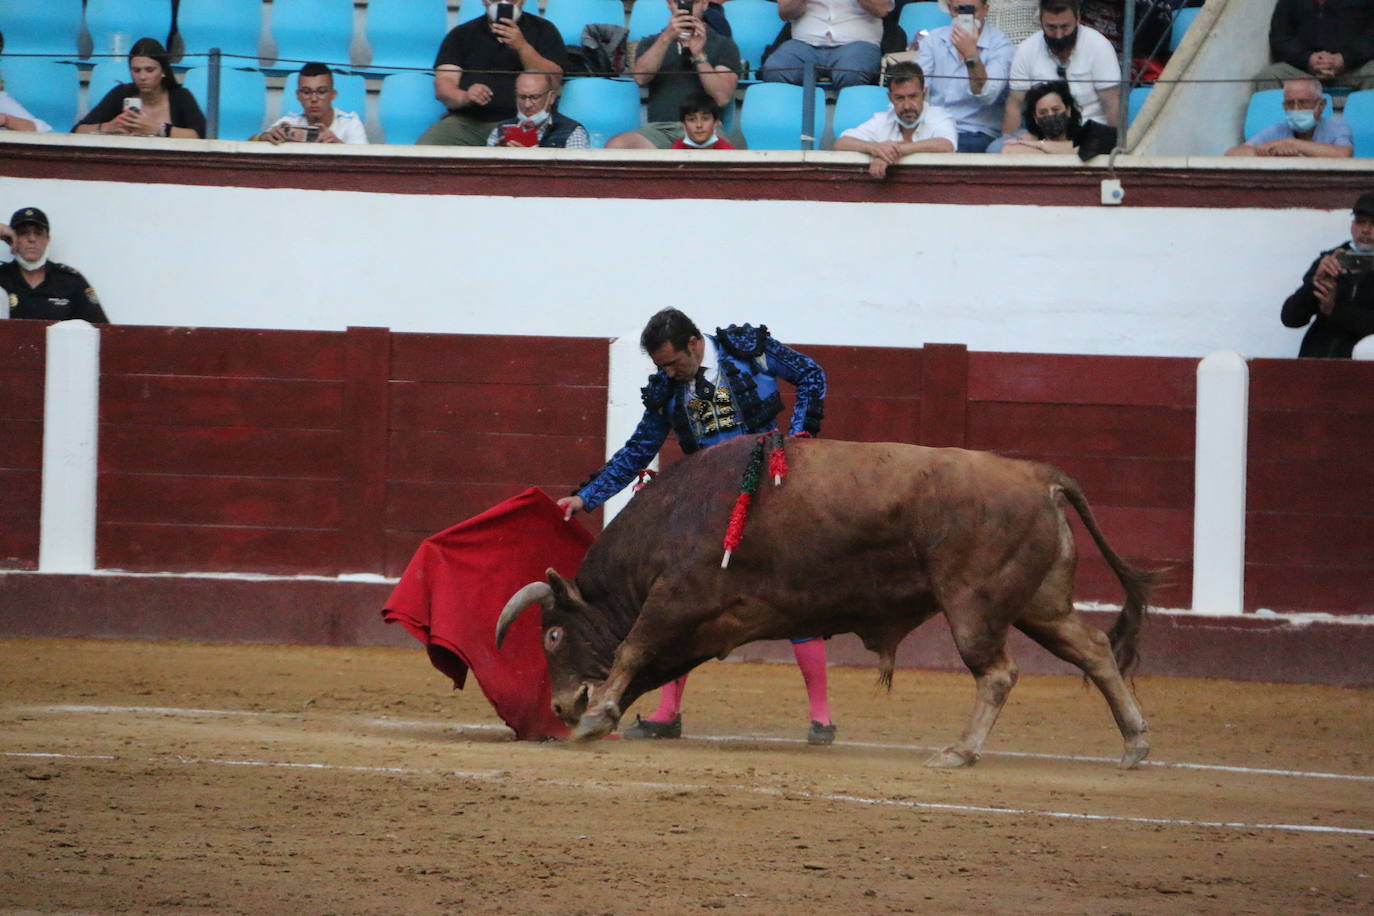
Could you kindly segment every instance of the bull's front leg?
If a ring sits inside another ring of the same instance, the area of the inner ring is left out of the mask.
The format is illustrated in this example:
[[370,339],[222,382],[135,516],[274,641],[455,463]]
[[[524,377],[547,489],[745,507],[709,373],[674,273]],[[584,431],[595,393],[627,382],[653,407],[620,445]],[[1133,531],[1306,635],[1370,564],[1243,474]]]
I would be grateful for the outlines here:
[[617,650],[616,655],[606,680],[592,689],[588,698],[588,705],[571,735],[572,741],[584,741],[602,737],[615,729],[622,715],[621,698],[643,666],[643,652],[624,642]]

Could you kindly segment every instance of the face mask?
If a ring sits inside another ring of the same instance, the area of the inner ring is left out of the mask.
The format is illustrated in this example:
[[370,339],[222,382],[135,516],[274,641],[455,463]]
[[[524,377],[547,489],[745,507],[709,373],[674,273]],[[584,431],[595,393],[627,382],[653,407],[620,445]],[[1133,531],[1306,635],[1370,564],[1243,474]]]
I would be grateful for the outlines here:
[[1306,109],[1285,111],[1285,118],[1288,125],[1294,133],[1305,133],[1313,130],[1316,125],[1316,116],[1314,111]]
[[903,119],[894,112],[894,116],[900,126],[905,129],[912,130],[918,127],[921,121],[921,115],[917,115],[917,117],[909,122]]
[[40,269],[45,266],[48,261],[46,254],[35,262],[28,261],[16,253],[14,254],[15,260],[24,270],[31,271],[35,271]]
[[528,123],[537,127],[543,124],[550,116],[549,109],[545,108],[531,115],[521,115],[521,125]]
[[1350,243],[1351,250],[1361,255],[1374,256],[1374,246],[1367,248],[1361,247],[1353,238]]
[[1066,35],[1053,37],[1048,35],[1043,36],[1046,46],[1052,53],[1061,54],[1070,50],[1075,46],[1077,37],[1077,28],[1075,30]]
[[707,148],[713,145],[717,142],[718,138],[717,134],[713,132],[711,136],[703,143],[698,143],[694,141],[688,136],[684,135],[683,140],[686,146],[700,149]]
[[1065,134],[1069,123],[1069,117],[1067,113],[1056,113],[1036,118],[1037,125],[1046,138],[1057,138]]
[[[486,7],[486,15],[490,22],[495,22],[497,19],[498,3],[494,2]],[[512,21],[518,21],[522,14],[522,9],[520,5],[515,5],[511,17]]]

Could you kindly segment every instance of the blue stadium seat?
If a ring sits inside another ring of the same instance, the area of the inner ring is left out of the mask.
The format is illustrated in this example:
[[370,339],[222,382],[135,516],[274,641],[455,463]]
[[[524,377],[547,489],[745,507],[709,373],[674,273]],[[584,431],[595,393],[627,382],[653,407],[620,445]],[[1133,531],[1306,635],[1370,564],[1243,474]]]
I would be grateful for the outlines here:
[[77,108],[79,88],[79,72],[75,66],[54,60],[30,57],[20,58],[6,57],[0,59],[0,74],[4,79],[6,91],[36,117],[48,123],[56,132],[70,131],[77,119]]
[[[1282,106],[1283,96],[1283,89],[1266,89],[1253,93],[1248,105],[1244,126],[1243,136],[1248,139],[1263,129],[1284,120],[1284,111]],[[1330,94],[1323,94],[1326,103],[1322,113],[1325,118],[1333,115],[1333,104]]]
[[1143,107],[1153,86],[1138,86],[1132,88],[1128,96],[1128,126],[1132,123],[1139,112]]
[[766,0],[733,0],[729,3],[728,16],[735,42],[739,50],[741,59],[751,71],[756,71],[761,64],[764,50],[775,40],[782,28],[784,22],[779,18],[777,4]]
[[581,122],[594,137],[593,147],[604,147],[606,141],[616,134],[637,129],[640,125],[640,88],[633,80],[592,77],[569,79],[565,84],[559,103],[559,111],[566,116]]
[[590,24],[609,24],[621,26],[625,24],[624,7],[620,0],[549,0],[543,16],[558,28],[566,45],[580,46],[583,26]]
[[[456,16],[456,24],[462,24],[485,14],[485,9],[482,0],[461,0]],[[537,13],[537,4],[531,4],[528,11]]]
[[[265,125],[266,103],[266,84],[263,72],[256,70],[226,68],[221,69],[219,121],[216,135],[219,139],[245,140],[262,130]],[[209,118],[208,67],[197,67],[187,71],[182,80],[183,86],[192,92],[204,113]],[[209,132],[215,132],[212,124]]]
[[1200,8],[1181,8],[1175,13],[1172,24],[1169,48],[1171,52],[1177,49],[1182,40],[1184,35],[1200,11]]
[[1351,129],[1354,139],[1354,156],[1363,158],[1374,157],[1374,90],[1353,91],[1347,98],[1343,116]]
[[372,55],[369,70],[385,71],[404,68],[427,69],[433,66],[437,50],[446,32],[446,0],[368,0],[365,28]]
[[922,2],[913,2],[903,7],[899,15],[898,23],[910,40],[914,40],[919,33],[950,25],[951,21],[950,14],[941,9],[938,3],[933,0],[922,0]]
[[[801,150],[802,107],[803,93],[802,87],[783,83],[758,83],[748,87],[745,93],[740,115],[741,131],[749,149]],[[823,89],[816,87],[815,92],[815,120],[809,132],[816,139],[813,148],[819,149],[820,134],[824,124],[825,102]]]
[[890,105],[886,89],[878,86],[862,85],[844,88],[837,95],[833,113],[832,128],[833,135],[837,140],[844,130],[854,127],[866,121],[875,114],[886,110]]
[[36,54],[75,55],[82,22],[82,0],[0,0],[0,28],[4,31],[5,51],[11,54]]
[[[360,119],[366,119],[366,81],[363,76],[354,74],[335,72],[333,76],[334,86],[338,94],[334,103],[335,108],[342,111],[356,113]],[[282,114],[301,110],[296,95],[299,73],[294,71],[287,77],[283,91],[281,110]]]
[[669,10],[664,0],[635,0],[631,8],[628,27],[630,41],[636,41],[655,36],[663,31],[670,19]]
[[327,63],[332,67],[348,68],[354,28],[353,18],[354,0],[274,0],[270,29],[277,46],[275,72],[284,73],[299,69],[303,62],[316,61]]
[[131,82],[128,64],[124,59],[106,59],[98,60],[89,75],[85,109],[82,114],[96,106],[110,90],[119,85]]
[[386,78],[382,85],[379,100],[379,119],[388,144],[412,144],[431,125],[446,113],[444,106],[435,99],[433,73],[411,71],[398,73]]
[[113,46],[115,34],[121,33],[125,36],[119,54],[127,54],[134,42],[143,37],[153,37],[166,47],[171,32],[172,12],[171,0],[87,0],[86,13],[86,24],[91,36],[94,56],[116,53]]
[[183,61],[187,66],[201,66],[205,64],[204,54],[216,46],[223,54],[235,56],[224,60],[226,65],[234,67],[257,66],[260,52],[260,41],[262,29],[262,0],[181,0],[177,17],[177,30],[183,40],[185,57]]

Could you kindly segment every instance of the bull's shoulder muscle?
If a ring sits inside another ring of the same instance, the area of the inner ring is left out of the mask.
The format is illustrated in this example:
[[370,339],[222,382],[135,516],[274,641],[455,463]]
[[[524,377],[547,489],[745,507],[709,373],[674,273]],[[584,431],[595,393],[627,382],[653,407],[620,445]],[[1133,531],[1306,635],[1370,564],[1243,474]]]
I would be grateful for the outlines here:
[[740,325],[732,325],[725,328],[716,328],[716,338],[730,356],[743,360],[751,360],[761,355],[769,338],[768,330],[766,325],[753,326],[748,324]]

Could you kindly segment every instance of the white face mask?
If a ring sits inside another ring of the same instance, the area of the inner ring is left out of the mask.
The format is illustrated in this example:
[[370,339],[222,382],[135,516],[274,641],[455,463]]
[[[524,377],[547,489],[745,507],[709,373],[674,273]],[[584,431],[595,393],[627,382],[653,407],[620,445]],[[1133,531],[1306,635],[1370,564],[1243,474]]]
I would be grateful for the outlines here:
[[1350,246],[1352,250],[1362,255],[1374,255],[1374,246],[1367,248],[1361,247],[1353,238],[1350,243]]
[[909,122],[904,120],[899,116],[894,114],[898,124],[904,129],[913,130],[919,126],[921,119],[919,115],[913,120]]
[[718,141],[718,134],[714,132],[705,142],[699,143],[692,140],[690,136],[684,135],[683,140],[685,145],[694,148],[702,149],[710,147]]
[[528,123],[532,124],[537,127],[541,125],[550,118],[550,114],[549,109],[545,108],[531,115],[520,115],[520,122],[522,125]]
[[[490,22],[495,22],[497,18],[498,3],[494,2],[486,7],[486,15]],[[521,5],[517,4],[513,8],[512,21],[518,21],[522,14],[522,9]]]
[[37,262],[32,262],[25,259],[16,252],[14,254],[15,261],[26,271],[35,271],[41,269],[49,261],[45,253]]

